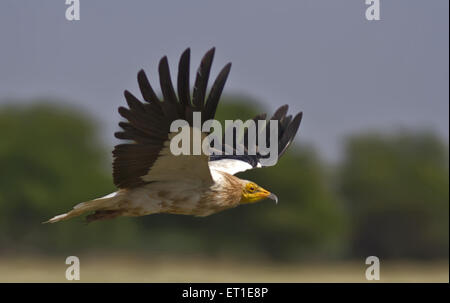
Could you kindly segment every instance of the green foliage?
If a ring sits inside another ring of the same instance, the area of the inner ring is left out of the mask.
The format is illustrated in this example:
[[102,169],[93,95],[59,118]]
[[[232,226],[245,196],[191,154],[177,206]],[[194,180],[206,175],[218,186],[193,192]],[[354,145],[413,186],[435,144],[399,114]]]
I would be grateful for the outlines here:
[[38,251],[44,249],[54,252],[67,248],[100,243],[104,237],[115,238],[106,230],[102,230],[97,226],[87,228],[78,222],[66,222],[69,224],[51,225],[42,225],[41,223],[54,215],[67,211],[77,203],[94,198],[114,190],[105,162],[107,155],[98,143],[93,126],[84,114],[49,104],[44,104],[30,107],[9,106],[0,111],[0,127],[5,131],[6,137],[0,143],[0,165],[2,173],[0,175],[0,250],[13,252],[25,249]]
[[413,257],[417,258],[448,257],[449,221],[449,188],[448,149],[440,140],[431,134],[423,133],[401,133],[394,136],[383,136],[374,134],[360,135],[349,139],[339,180],[342,194],[347,201],[352,220],[352,254],[356,256],[373,254],[385,258]]

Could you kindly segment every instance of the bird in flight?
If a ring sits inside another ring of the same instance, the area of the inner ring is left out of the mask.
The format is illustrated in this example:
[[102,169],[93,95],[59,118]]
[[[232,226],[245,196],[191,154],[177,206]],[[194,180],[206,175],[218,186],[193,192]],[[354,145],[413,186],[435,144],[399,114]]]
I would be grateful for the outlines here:
[[[218,103],[231,67],[231,62],[224,66],[213,83],[208,96],[206,94],[209,75],[215,51],[214,47],[205,54],[198,69],[191,98],[189,79],[190,59],[190,48],[183,52],[179,61],[177,80],[177,94],[172,84],[167,57],[163,57],[159,63],[159,77],[162,95],[162,101],[155,93],[144,71],[139,71],[137,78],[144,103],[139,100],[127,90],[123,92],[129,108],[119,107],[119,114],[127,120],[120,123],[121,131],[114,134],[119,139],[128,140],[124,143],[116,145],[113,151],[113,179],[118,191],[100,198],[78,204],[66,213],[54,217],[44,223],[52,223],[75,217],[86,213],[90,213],[86,218],[87,222],[124,216],[141,216],[160,213],[206,216],[243,204],[252,203],[268,198],[278,201],[277,196],[251,181],[240,179],[235,174],[246,170],[264,166],[263,155],[259,153],[239,155],[235,154],[207,155],[174,155],[170,150],[170,141],[174,134],[170,132],[170,126],[173,121],[180,119],[187,121],[192,129],[193,113],[201,113],[202,123],[214,117]],[[270,119],[278,122],[278,158],[284,153],[297,133],[302,117],[301,111],[294,117],[287,115],[288,105],[279,108]],[[254,120],[266,120],[266,114],[255,116]],[[247,149],[248,140],[243,143]],[[201,132],[202,137],[209,135]],[[264,131],[258,128],[257,132]]]

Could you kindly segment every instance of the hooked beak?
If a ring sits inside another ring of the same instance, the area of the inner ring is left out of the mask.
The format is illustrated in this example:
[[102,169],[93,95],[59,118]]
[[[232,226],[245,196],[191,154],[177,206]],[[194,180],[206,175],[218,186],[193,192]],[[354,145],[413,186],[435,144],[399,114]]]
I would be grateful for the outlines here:
[[266,197],[273,200],[274,200],[277,205],[278,202],[278,198],[275,194],[271,193],[270,192],[269,196]]
[[278,197],[274,194],[263,188],[259,186],[258,185],[258,190],[254,193],[248,195],[248,197],[245,197],[241,203],[245,203],[254,202],[260,201],[260,200],[268,198],[274,200],[277,205],[278,201]]
[[274,194],[266,190],[263,190],[262,193],[262,198],[268,198],[274,200],[277,205],[278,202],[278,197]]

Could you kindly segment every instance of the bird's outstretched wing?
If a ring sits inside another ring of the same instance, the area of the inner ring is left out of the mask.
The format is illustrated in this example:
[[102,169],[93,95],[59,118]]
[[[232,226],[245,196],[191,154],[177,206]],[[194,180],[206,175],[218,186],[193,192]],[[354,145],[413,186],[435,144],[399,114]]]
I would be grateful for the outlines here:
[[196,156],[173,156],[169,149],[170,143],[170,126],[173,121],[179,119],[187,120],[192,127],[193,112],[201,112],[201,123],[214,117],[220,97],[231,67],[229,62],[221,71],[212,86],[209,94],[206,99],[207,84],[215,50],[214,48],[205,53],[197,72],[191,101],[190,94],[189,77],[190,49],[185,50],[180,58],[177,79],[177,95],[172,83],[167,58],[163,57],[159,63],[159,70],[160,82],[163,100],[159,99],[152,88],[143,69],[138,74],[138,83],[145,103],[140,101],[128,91],[123,92],[129,108],[120,107],[118,113],[128,121],[118,123],[123,130],[114,134],[118,138],[132,141],[128,143],[116,145],[113,152],[113,177],[115,185],[120,188],[127,188],[139,186],[148,182],[187,179],[197,179],[208,182],[212,181],[208,165],[208,156],[204,155]]
[[[209,166],[210,168],[233,174],[255,168],[266,166],[262,160],[263,159],[268,157],[267,155],[263,156],[258,150],[258,136],[256,136],[256,154],[252,155],[249,151],[249,143],[247,129],[246,131],[240,140],[236,140],[236,133],[234,136],[233,146],[228,146],[224,143],[222,143],[222,155],[211,155]],[[278,121],[278,159],[282,156],[289,146],[294,138],[299,128],[302,118],[302,112],[298,113],[293,119],[291,115],[286,116],[288,109],[288,105],[284,105],[277,109],[273,116],[269,119]],[[260,128],[258,123],[255,123],[256,127],[256,134],[263,133],[266,137],[266,142],[269,143],[270,133],[270,128],[266,127]],[[236,144],[242,144],[244,148],[244,155],[238,155],[236,151]],[[266,114],[260,114],[253,118],[255,122],[266,119]],[[233,154],[225,153],[226,149],[233,151]]]

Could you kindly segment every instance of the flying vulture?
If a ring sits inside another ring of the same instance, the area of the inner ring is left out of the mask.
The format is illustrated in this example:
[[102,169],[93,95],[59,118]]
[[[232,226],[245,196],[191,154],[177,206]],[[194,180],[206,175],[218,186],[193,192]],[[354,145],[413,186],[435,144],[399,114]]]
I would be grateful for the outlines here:
[[[113,180],[118,190],[101,198],[81,203],[68,212],[54,217],[46,222],[54,223],[87,213],[92,213],[85,218],[88,222],[122,216],[139,216],[160,213],[206,216],[243,204],[256,202],[265,198],[278,200],[274,194],[251,181],[240,179],[235,174],[246,170],[264,166],[263,155],[257,151],[258,147],[256,142],[256,153],[209,155],[202,153],[198,155],[174,155],[169,148],[173,135],[170,131],[170,126],[173,121],[180,119],[187,121],[192,130],[193,113],[200,112],[202,122],[214,118],[219,100],[231,67],[231,62],[224,66],[213,83],[208,96],[206,92],[215,49],[213,48],[205,54],[198,69],[191,98],[189,79],[190,59],[190,48],[183,52],[179,62],[176,92],[172,82],[167,57],[163,57],[159,63],[159,77],[162,95],[162,101],[152,88],[144,71],[140,69],[137,78],[144,102],[139,100],[127,90],[123,92],[129,108],[119,107],[119,114],[127,120],[119,123],[121,131],[114,134],[118,139],[127,140],[123,143],[116,145],[113,151]],[[297,133],[302,117],[301,111],[294,117],[287,115],[288,105],[279,108],[270,119],[278,121],[278,157],[284,153]],[[255,116],[254,120],[266,120],[266,114]],[[248,139],[243,144],[247,150]],[[202,138],[209,134],[201,132]],[[257,129],[257,133],[268,130]]]

